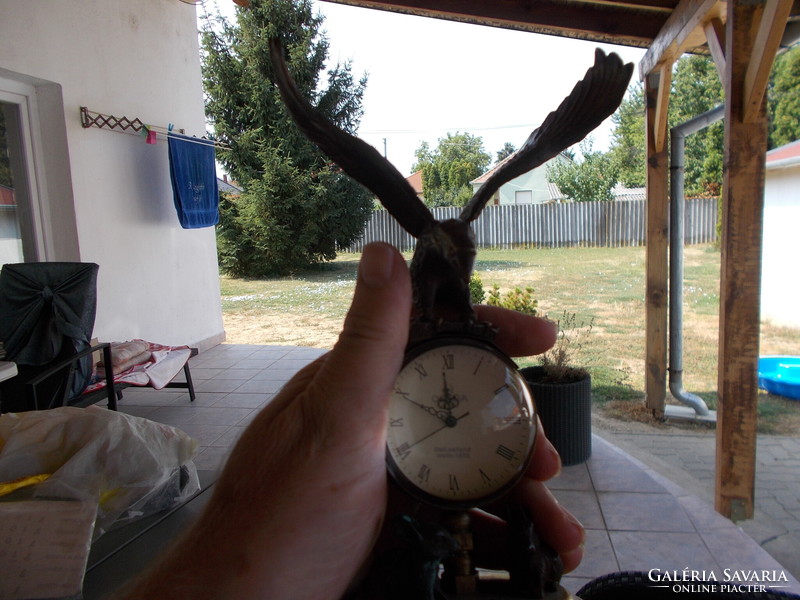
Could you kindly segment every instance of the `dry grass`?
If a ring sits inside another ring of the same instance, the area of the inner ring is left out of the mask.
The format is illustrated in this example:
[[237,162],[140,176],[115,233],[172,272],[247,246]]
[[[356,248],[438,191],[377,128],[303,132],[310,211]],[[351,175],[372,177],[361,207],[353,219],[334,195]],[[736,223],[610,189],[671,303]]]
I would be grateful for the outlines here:
[[[504,291],[519,287],[533,286],[541,313],[557,319],[565,310],[576,315],[579,322],[593,320],[595,326],[576,361],[592,370],[594,395],[598,411],[621,422],[652,423],[652,418],[643,406],[645,334],[645,249],[638,247],[624,248],[596,248],[479,250],[476,270],[487,292],[495,282]],[[291,344],[330,348],[335,341],[352,296],[359,255],[345,254],[323,267],[290,279],[249,280],[222,278],[223,310],[227,339],[231,343]],[[695,246],[686,248],[684,306],[684,388],[704,398],[713,408],[716,402],[720,255],[712,246]],[[760,400],[761,410],[760,429],[765,432],[792,433],[800,430],[800,404],[764,394]],[[761,329],[761,354],[800,355],[800,330],[776,327],[764,322]],[[519,361],[523,365],[536,363],[533,357]]]

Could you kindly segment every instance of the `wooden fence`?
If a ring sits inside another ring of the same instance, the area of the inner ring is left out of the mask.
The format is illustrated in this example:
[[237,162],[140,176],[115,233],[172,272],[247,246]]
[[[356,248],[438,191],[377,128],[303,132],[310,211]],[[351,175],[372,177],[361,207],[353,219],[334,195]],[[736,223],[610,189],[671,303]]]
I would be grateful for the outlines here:
[[[644,245],[646,234],[646,208],[644,199],[635,201],[593,202],[488,206],[473,224],[477,247],[559,247],[580,246],[611,247]],[[707,243],[716,241],[717,201],[712,198],[687,199],[685,207],[685,244]],[[350,246],[347,251],[359,252],[365,244],[374,241],[386,241],[401,250],[411,250],[415,244],[415,239],[403,230],[385,210],[376,210],[367,225],[362,239]],[[460,209],[453,207],[433,208],[434,216],[440,220],[457,217]]]

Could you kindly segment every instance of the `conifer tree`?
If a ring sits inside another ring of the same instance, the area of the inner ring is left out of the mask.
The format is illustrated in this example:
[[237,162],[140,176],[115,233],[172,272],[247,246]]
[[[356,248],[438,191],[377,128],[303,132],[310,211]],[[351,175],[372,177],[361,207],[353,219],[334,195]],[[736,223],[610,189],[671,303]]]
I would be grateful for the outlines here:
[[289,273],[335,257],[337,247],[345,247],[359,238],[372,209],[372,195],[346,175],[301,134],[283,106],[273,78],[268,42],[271,37],[280,36],[287,55],[287,62],[300,90],[331,122],[353,134],[363,113],[362,98],[366,85],[366,76],[355,82],[349,63],[340,64],[326,72],[326,82],[320,82],[325,70],[328,51],[328,40],[320,33],[323,17],[313,14],[311,0],[252,0],[248,9],[237,9],[237,22],[229,22],[219,15],[207,17],[201,32],[206,111],[216,139],[230,148],[218,152],[218,160],[245,191],[239,196],[222,198],[217,238],[221,269],[232,275],[256,277]]

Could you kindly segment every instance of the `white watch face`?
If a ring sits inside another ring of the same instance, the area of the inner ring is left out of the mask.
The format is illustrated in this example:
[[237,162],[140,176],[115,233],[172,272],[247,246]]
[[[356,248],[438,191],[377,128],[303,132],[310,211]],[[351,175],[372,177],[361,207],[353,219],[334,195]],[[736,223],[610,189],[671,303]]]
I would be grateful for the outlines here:
[[423,351],[408,362],[400,372],[390,401],[387,443],[387,464],[396,480],[422,500],[444,506],[474,506],[495,498],[518,480],[528,463],[536,435],[535,417],[532,399],[524,380],[510,363],[484,347],[459,342],[433,347]]

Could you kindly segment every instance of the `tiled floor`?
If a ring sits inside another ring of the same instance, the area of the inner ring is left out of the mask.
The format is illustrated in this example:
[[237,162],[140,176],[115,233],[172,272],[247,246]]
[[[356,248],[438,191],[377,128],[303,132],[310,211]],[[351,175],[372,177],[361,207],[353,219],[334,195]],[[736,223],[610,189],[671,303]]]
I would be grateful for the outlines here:
[[[781,566],[742,530],[718,514],[708,505],[601,438],[593,436],[593,456],[584,464],[568,467],[549,485],[556,497],[579,518],[587,529],[585,558],[579,568],[564,579],[563,584],[574,593],[589,579],[614,571],[659,569],[663,571],[683,570],[712,571],[722,581],[724,571],[783,571]],[[220,468],[232,445],[252,418],[294,373],[324,352],[316,349],[280,346],[220,345],[191,359],[191,371],[197,394],[197,400],[191,404],[185,390],[126,389],[119,410],[181,428],[200,442],[200,450],[195,460],[198,469],[210,470]],[[800,583],[787,572],[784,590],[800,594]]]

